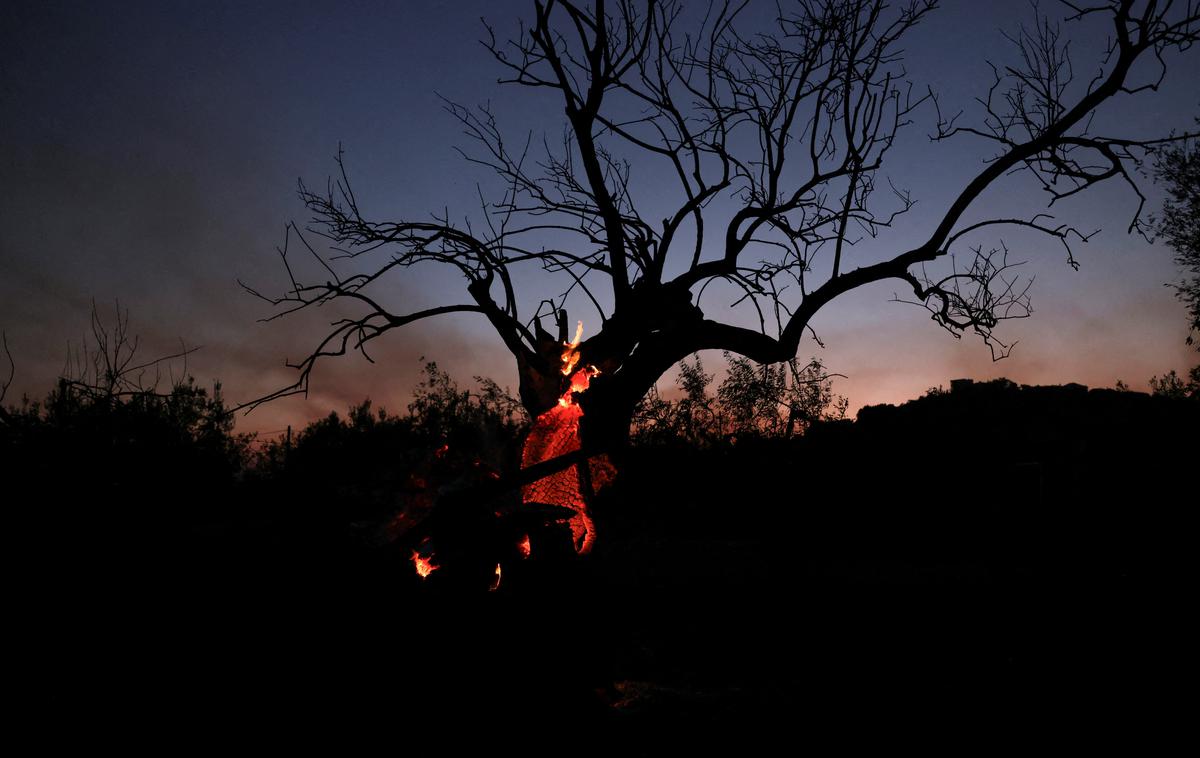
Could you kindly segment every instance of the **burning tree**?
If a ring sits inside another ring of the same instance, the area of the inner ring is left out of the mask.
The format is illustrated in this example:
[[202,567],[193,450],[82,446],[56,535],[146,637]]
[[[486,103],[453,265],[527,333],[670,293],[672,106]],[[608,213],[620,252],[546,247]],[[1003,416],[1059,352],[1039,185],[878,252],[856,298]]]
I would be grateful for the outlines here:
[[[1009,174],[1026,173],[1056,202],[1114,178],[1140,196],[1133,171],[1153,151],[1187,136],[1140,137],[1093,131],[1094,115],[1152,94],[1165,75],[1168,60],[1200,38],[1200,10],[1195,3],[1113,0],[1088,5],[1063,2],[1060,20],[1040,15],[1014,35],[1014,60],[999,66],[979,98],[981,117],[976,123],[942,112],[936,93],[910,82],[901,62],[901,41],[936,11],[937,1],[829,0],[782,3],[768,30],[747,30],[747,3],[714,3],[700,19],[673,0],[598,0],[587,6],[568,0],[537,0],[515,38],[503,43],[488,26],[484,40],[503,76],[499,83],[558,99],[566,133],[559,146],[511,145],[490,108],[445,104],[475,146],[463,156],[495,173],[503,187],[474,224],[441,217],[376,221],[363,214],[339,152],[339,175],[322,191],[299,187],[313,220],[306,229],[288,228],[321,267],[317,279],[302,279],[282,247],[290,288],[266,300],[281,309],[271,318],[336,301],[358,308],[357,314],[335,322],[312,352],[296,364],[297,382],[257,402],[305,391],[319,360],[357,350],[393,329],[448,313],[477,313],[487,319],[518,364],[520,399],[535,422],[525,463],[541,464],[525,476],[545,475],[624,445],[637,403],[672,366],[698,350],[721,349],[765,365],[793,360],[818,311],[846,292],[877,282],[895,281],[952,334],[976,333],[999,358],[1009,350],[994,331],[1001,321],[1029,315],[1028,283],[1015,277],[1006,246],[979,244],[989,234],[1008,228],[1037,232],[1064,248],[1073,267],[1072,245],[1091,236],[1043,212],[977,219],[980,194]],[[919,109],[929,114],[933,141],[980,139],[991,153],[917,241],[872,260],[855,253],[857,240],[882,236],[916,201],[882,172],[890,151]],[[450,267],[464,278],[464,301],[408,312],[386,302],[387,283],[425,266]],[[1065,28],[1103,25],[1108,41],[1088,78],[1076,78]],[[678,188],[669,213],[652,217],[637,193],[635,163],[648,172],[667,171]],[[701,307],[700,296],[713,284],[754,314],[752,325],[718,321]],[[553,299],[519,294],[517,272],[525,266],[561,277],[564,286]],[[568,295],[596,311],[586,339],[571,339]],[[602,471],[574,470],[586,493]],[[538,437],[540,428],[573,437],[569,443]],[[337,254],[318,251],[310,235],[320,235]],[[337,271],[338,258],[349,259],[353,273]],[[1140,231],[1140,202],[1128,230]]]

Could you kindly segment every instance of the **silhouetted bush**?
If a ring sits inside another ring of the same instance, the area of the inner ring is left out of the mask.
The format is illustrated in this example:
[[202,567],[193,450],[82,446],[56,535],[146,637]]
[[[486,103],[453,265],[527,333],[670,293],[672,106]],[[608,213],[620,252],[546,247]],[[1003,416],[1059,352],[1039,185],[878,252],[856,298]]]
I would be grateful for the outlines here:
[[693,356],[693,362],[681,361],[677,388],[682,397],[674,401],[663,398],[655,388],[640,401],[635,411],[631,436],[636,445],[682,444],[700,446],[725,444],[740,439],[787,439],[804,434],[814,423],[844,418],[848,400],[832,391],[832,378],[839,375],[829,373],[821,361],[815,358],[803,366],[795,359],[772,365],[757,364],[746,358],[724,352],[729,371],[713,396],[708,392],[715,375],[705,373],[699,355]]
[[[456,382],[433,362],[427,362],[406,414],[396,415],[373,407],[368,399],[350,409],[345,417],[334,412],[299,431],[293,440],[273,440],[264,445],[253,455],[251,478],[261,487],[277,487],[293,510],[345,520],[383,518],[395,514],[407,494],[445,485],[482,467],[495,472],[515,470],[527,422],[522,406],[494,381],[477,377],[478,391],[460,389]],[[430,466],[436,466],[440,481],[430,482]]]
[[224,403],[219,382],[210,393],[189,377],[162,394],[152,390],[118,395],[95,394],[64,380],[41,402],[29,402],[9,409],[9,423],[0,427],[7,466],[56,486],[75,490],[86,488],[93,498],[126,500],[140,495],[162,500],[233,481],[241,469],[249,437],[233,434],[233,421]]

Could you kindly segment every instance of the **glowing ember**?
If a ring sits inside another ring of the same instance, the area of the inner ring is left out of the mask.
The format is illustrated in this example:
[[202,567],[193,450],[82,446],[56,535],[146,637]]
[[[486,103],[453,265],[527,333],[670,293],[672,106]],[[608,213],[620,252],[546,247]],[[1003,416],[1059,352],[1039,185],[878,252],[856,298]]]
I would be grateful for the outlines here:
[[[559,399],[556,406],[538,416],[531,429],[523,450],[522,465],[527,467],[580,449],[579,422],[583,414],[582,408],[576,403],[574,395],[586,391],[592,378],[601,372],[593,366],[587,366],[571,373],[580,358],[578,348],[582,334],[582,322],[579,322],[574,340],[562,346],[563,375],[570,375],[569,386]],[[575,548],[580,554],[589,552],[595,539],[595,528],[587,506],[580,480],[581,472],[577,464],[525,486],[522,501],[550,504],[569,508],[576,513],[569,521]],[[600,474],[598,480],[605,484],[611,477],[608,473],[611,468],[605,456],[598,456],[588,461],[590,473]]]
[[590,458],[588,462],[591,479],[591,483],[594,491],[598,492],[612,483],[616,476],[616,469],[611,462],[606,454]]
[[526,534],[517,544],[518,550],[522,558],[528,558],[531,553],[531,548],[530,537]]
[[441,568],[432,562],[432,554],[427,557],[422,557],[419,552],[414,550],[412,554],[412,559],[417,574],[423,579],[427,578],[432,572]]
[[[579,421],[583,414],[582,408],[574,402],[569,389],[555,407],[537,417],[526,441],[523,453],[523,465],[527,467],[580,449]],[[577,552],[588,553],[594,538],[594,527],[586,506],[580,486],[578,466],[574,465],[525,486],[522,501],[557,505],[573,509],[576,515],[569,520]],[[587,369],[582,369],[572,379],[572,386],[577,384],[575,377],[580,377],[582,386],[586,388],[588,376]]]
[[500,478],[499,473],[491,468],[478,458],[475,458],[473,462],[473,466],[487,477],[495,480]]
[[500,585],[501,579],[501,565],[497,562],[494,574],[494,579],[492,583],[489,588],[489,591],[493,591],[497,590]]

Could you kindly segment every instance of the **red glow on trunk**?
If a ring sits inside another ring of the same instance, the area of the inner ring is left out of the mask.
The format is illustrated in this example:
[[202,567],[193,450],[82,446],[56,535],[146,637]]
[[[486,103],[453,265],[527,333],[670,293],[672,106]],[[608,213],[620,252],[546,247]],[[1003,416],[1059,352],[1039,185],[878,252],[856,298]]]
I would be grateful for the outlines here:
[[527,533],[517,544],[519,554],[524,558],[528,558],[531,554],[531,547],[530,538]]
[[[526,441],[523,452],[523,466],[527,467],[580,449],[579,423],[584,411],[574,400],[573,393],[586,390],[593,370],[589,367],[578,371],[571,377],[571,388],[559,399],[559,404],[537,417]],[[594,541],[594,526],[581,491],[578,466],[574,465],[525,486],[523,490],[523,501],[551,504],[569,508],[576,512],[569,522],[575,548],[580,554],[589,552]]]
[[[563,344],[562,373],[570,376],[569,386],[559,399],[558,404],[536,418],[525,443],[522,456],[523,468],[581,449],[579,423],[584,411],[575,400],[575,395],[587,391],[592,377],[600,373],[594,366],[586,366],[572,373],[580,358],[578,347],[583,332],[580,321],[573,341]],[[595,539],[595,526],[588,509],[579,465],[574,465],[525,486],[522,495],[523,502],[552,504],[568,508],[576,512],[569,522],[576,551],[584,555],[590,551]],[[612,467],[605,456],[597,456],[587,462],[593,488],[607,483],[612,477]],[[521,551],[529,549],[526,544]]]

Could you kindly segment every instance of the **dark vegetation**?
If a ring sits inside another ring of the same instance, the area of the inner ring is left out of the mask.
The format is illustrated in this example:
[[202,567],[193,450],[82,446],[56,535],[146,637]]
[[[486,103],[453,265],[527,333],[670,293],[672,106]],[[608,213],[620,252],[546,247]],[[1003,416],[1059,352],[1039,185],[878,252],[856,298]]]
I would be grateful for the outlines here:
[[[564,147],[538,162],[507,152],[491,111],[447,104],[506,189],[484,206],[478,234],[445,218],[372,222],[363,216],[344,173],[321,194],[300,187],[313,226],[289,228],[324,271],[304,285],[283,256],[290,289],[266,298],[285,314],[339,300],[363,304],[300,362],[297,382],[258,402],[305,389],[316,361],[357,349],[391,329],[455,311],[485,315],[518,363],[520,401],[486,379],[467,392],[431,363],[407,413],[394,415],[365,403],[273,442],[236,434],[222,395],[173,370],[191,351],[140,363],[124,316],[110,330],[94,318],[92,338],[44,400],[5,404],[12,373],[0,385],[0,463],[15,569],[15,650],[29,676],[15,680],[22,702],[56,705],[55,734],[106,727],[123,736],[165,728],[179,741],[250,728],[303,738],[334,723],[340,737],[381,732],[403,750],[428,737],[446,751],[490,736],[473,717],[494,714],[525,730],[511,752],[535,754],[557,727],[581,727],[554,752],[648,755],[716,752],[726,737],[735,756],[776,750],[843,720],[862,733],[901,715],[927,735],[965,718],[1010,723],[1081,709],[1119,721],[1139,707],[1178,722],[1185,701],[1174,699],[1184,649],[1172,611],[1188,607],[1199,377],[1153,379],[1153,393],[958,381],[901,406],[865,408],[850,422],[822,364],[794,359],[813,316],[844,292],[891,279],[955,336],[974,331],[1000,355],[1009,348],[992,333],[1001,320],[1028,316],[1028,300],[1003,244],[968,244],[965,236],[1000,226],[1044,233],[1066,247],[1090,237],[1041,213],[964,222],[976,198],[1007,174],[1026,171],[1056,201],[1115,177],[1128,181],[1151,156],[1171,195],[1157,225],[1190,277],[1177,287],[1196,327],[1194,134],[1138,140],[1089,132],[1093,115],[1117,95],[1156,90],[1171,54],[1198,41],[1194,3],[1067,5],[1067,25],[1095,15],[1111,18],[1110,38],[1092,79],[1075,80],[1063,28],[1040,14],[1015,37],[1017,64],[997,70],[975,127],[940,109],[936,93],[902,84],[899,38],[936,9],[933,1],[896,7],[858,2],[803,5],[761,35],[737,31],[737,3],[709,16],[692,38],[672,29],[681,6],[546,3],[509,44],[487,43],[510,83],[561,96],[568,125]],[[579,346],[583,363],[603,368],[584,405],[596,449],[621,454],[620,478],[593,503],[599,537],[594,554],[577,558],[565,532],[494,483],[517,468],[527,420],[561,396],[567,296],[577,286],[599,310],[600,329]],[[917,245],[884,260],[850,259],[855,238],[880,234],[915,202],[902,187],[880,204],[872,196],[886,150],[922,104],[933,109],[933,139],[984,138],[996,151]],[[363,293],[385,274],[422,264],[456,266],[467,282],[464,301],[411,313],[391,312]],[[679,175],[682,204],[658,229],[632,208],[628,156],[656,156]],[[509,270],[523,263],[570,276],[563,294],[519,315]],[[718,279],[759,310],[759,330],[707,319],[698,293]],[[680,398],[669,401],[650,388],[671,365],[707,348],[729,349],[730,377],[714,390],[698,358],[682,364]],[[364,265],[377,249],[392,253],[371,273],[338,274],[307,239],[316,234]],[[434,534],[441,567],[424,581],[413,571],[412,550]],[[548,217],[568,242],[561,251],[522,236],[542,228]],[[668,274],[667,253],[694,230],[680,273]],[[730,218],[716,218],[709,199],[733,192],[739,201]],[[613,297],[607,314],[582,280],[589,272]],[[723,240],[715,258],[702,242],[705,212]],[[522,561],[512,540],[524,531],[534,550]],[[971,262],[939,271],[961,246]],[[494,561],[506,569],[494,592],[488,585]],[[646,117],[627,122],[629,96]],[[751,262],[762,245],[779,257]]]
[[[899,407],[868,407],[850,422],[819,364],[790,375],[737,365],[715,392],[698,358],[682,371],[680,399],[647,398],[620,479],[595,502],[600,539],[593,555],[578,559],[561,531],[530,525],[534,551],[527,562],[506,555],[504,580],[494,593],[448,564],[421,582],[409,558],[429,507],[517,465],[525,419],[519,405],[491,381],[465,391],[432,363],[404,415],[362,405],[313,423],[289,439],[260,444],[233,433],[222,399],[183,377],[169,388],[65,377],[43,402],[7,406],[0,431],[16,554],[25,558],[29,630],[55,653],[36,662],[35,694],[94,708],[106,702],[160,725],[221,729],[244,717],[261,726],[273,717],[414,725],[415,713],[504,715],[529,728],[584,724],[598,729],[587,748],[647,754],[712,744],[718,734],[735,734],[742,748],[796,728],[824,728],[830,719],[908,714],[917,728],[934,728],[941,719],[1075,706],[1123,709],[1146,701],[1167,709],[1176,653],[1169,613],[1181,600],[1172,590],[1187,575],[1190,489],[1200,408],[1195,395],[958,381]],[[512,493],[457,507],[437,528],[474,534],[516,498]],[[427,726],[422,733],[453,742],[455,737]]]

